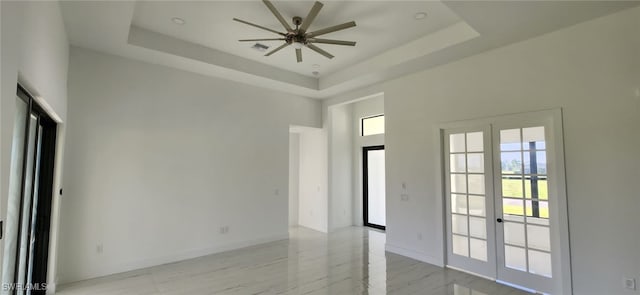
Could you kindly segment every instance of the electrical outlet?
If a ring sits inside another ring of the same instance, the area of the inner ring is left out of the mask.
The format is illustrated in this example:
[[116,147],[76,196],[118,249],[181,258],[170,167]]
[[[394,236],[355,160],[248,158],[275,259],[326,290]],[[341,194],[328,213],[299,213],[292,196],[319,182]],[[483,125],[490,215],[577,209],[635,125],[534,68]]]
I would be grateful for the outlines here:
[[229,226],[222,226],[221,228],[220,226],[219,233],[222,234],[227,234],[229,231]]
[[278,196],[280,193],[279,189],[275,189],[274,191],[274,195]]
[[628,290],[636,290],[636,279],[634,278],[624,278],[623,282],[624,284],[624,288]]
[[103,252],[103,245],[102,243],[98,243],[96,246],[96,253],[98,254],[102,254]]

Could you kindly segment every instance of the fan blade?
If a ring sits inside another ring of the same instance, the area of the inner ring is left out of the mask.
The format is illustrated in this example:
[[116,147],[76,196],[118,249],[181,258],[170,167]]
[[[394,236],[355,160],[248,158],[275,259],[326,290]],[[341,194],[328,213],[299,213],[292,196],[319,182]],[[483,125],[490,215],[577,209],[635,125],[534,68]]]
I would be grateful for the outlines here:
[[242,20],[235,18],[233,18],[233,20],[238,22],[242,23],[255,27],[272,32],[280,35],[285,36],[285,34],[268,28],[258,25]]
[[287,31],[288,32],[292,32],[293,30],[283,17],[278,11],[272,3],[268,0],[263,0],[264,3],[272,13],[284,27]]
[[299,47],[297,50],[296,48],[296,58],[298,63],[302,62],[302,51]]
[[239,40],[237,41],[244,42],[261,41],[283,41],[287,39],[283,38],[268,38],[266,39],[245,39]]
[[309,39],[306,41],[313,43],[333,44],[336,45],[355,46],[357,42],[351,41],[334,40],[328,39],[324,39],[312,38],[314,39]]
[[314,5],[310,11],[309,12],[307,16],[303,21],[299,29],[299,34],[304,34],[316,17],[323,6],[322,2],[316,1]]
[[355,21],[351,21],[346,23],[330,27],[316,31],[308,33],[305,35],[308,39],[309,38],[329,33],[349,28],[356,26],[356,25]]
[[330,59],[332,59],[334,56],[320,48],[312,44],[307,44],[307,47]]
[[266,54],[265,55],[265,56],[269,56],[289,45],[291,44],[287,43],[284,43],[284,44],[271,51]]

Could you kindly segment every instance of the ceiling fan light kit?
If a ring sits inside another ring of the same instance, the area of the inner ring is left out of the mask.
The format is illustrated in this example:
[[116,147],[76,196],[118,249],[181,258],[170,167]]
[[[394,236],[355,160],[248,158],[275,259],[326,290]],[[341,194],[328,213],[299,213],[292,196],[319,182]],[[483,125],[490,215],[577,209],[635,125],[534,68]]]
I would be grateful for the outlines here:
[[272,29],[235,18],[232,20],[280,35],[280,38],[248,39],[238,40],[242,42],[269,41],[284,41],[284,44],[265,54],[265,56],[269,56],[282,49],[292,44],[296,51],[296,58],[297,62],[302,62],[302,48],[306,47],[330,59],[334,57],[333,55],[315,45],[316,44],[326,44],[348,46],[355,46],[357,42],[349,41],[315,38],[319,36],[357,26],[353,21],[329,27],[311,32],[306,32],[316,17],[323,6],[321,2],[316,1],[305,19],[295,15],[292,20],[295,29],[289,24],[269,0],[262,1],[283,26],[286,32],[280,32]]

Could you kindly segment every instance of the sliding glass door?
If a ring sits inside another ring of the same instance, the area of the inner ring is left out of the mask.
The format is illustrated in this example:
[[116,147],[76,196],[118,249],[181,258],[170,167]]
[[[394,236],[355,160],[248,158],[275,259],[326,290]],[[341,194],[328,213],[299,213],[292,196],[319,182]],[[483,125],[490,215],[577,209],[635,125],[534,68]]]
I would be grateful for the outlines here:
[[56,124],[35,101],[27,91],[19,86],[16,101],[16,115],[12,151],[12,157],[11,184],[13,193],[8,205],[7,241],[9,253],[5,252],[12,263],[5,263],[5,266],[12,264],[4,271],[13,273],[12,278],[4,277],[5,289],[10,289],[12,294],[45,294],[51,209],[53,190],[53,181],[56,135]]

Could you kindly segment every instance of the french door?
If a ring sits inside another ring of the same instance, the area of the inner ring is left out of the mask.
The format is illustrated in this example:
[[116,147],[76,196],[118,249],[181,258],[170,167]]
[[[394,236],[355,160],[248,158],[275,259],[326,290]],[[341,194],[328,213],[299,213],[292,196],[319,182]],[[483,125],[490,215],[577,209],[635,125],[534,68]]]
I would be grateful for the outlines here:
[[531,291],[550,294],[570,294],[568,234],[566,214],[566,197],[564,193],[564,185],[561,130],[559,126],[559,113],[549,112],[536,113],[489,119],[481,124],[443,129],[444,149],[447,250],[447,264],[452,267],[484,276]]

